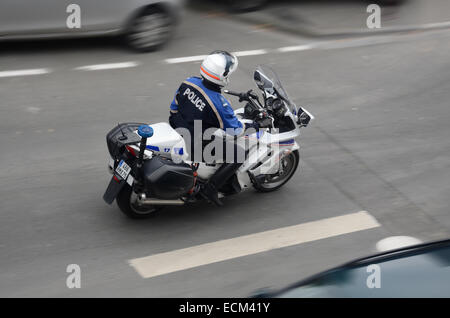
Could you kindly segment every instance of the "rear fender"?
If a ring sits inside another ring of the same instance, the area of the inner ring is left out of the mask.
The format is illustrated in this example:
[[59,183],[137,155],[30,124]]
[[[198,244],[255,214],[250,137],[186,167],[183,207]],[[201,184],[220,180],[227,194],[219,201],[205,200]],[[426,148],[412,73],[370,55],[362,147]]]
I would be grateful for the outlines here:
[[104,201],[109,204],[113,204],[112,203],[124,186],[127,184],[132,187],[134,180],[134,179],[131,173],[128,176],[126,180],[121,178],[121,177],[114,172],[115,166],[115,162],[111,157],[108,166],[109,170],[113,175],[105,192],[103,196]]
[[112,204],[115,199],[122,189],[127,183],[125,179],[121,179],[115,175],[111,178],[111,179],[109,184],[103,196],[104,201],[108,204]]

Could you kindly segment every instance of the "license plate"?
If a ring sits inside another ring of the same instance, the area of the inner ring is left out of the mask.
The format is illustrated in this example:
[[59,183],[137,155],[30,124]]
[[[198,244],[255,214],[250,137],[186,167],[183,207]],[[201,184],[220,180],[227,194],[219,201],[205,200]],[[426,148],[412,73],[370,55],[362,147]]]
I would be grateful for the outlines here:
[[127,165],[124,161],[125,160],[121,160],[118,165],[116,169],[116,173],[123,179],[126,180],[131,170],[131,167]]

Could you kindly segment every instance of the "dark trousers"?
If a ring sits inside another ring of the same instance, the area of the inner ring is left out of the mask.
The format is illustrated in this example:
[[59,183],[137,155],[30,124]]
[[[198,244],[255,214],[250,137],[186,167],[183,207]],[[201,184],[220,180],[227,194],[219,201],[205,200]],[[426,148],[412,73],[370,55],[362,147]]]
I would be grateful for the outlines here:
[[[208,155],[205,156],[205,148],[212,157],[217,160],[228,163],[243,163],[248,154],[248,152],[236,144],[236,138],[230,136],[223,138],[222,145],[222,155],[218,159],[213,146],[220,147],[212,136],[213,140],[194,140],[194,133],[192,128],[188,126],[179,113],[170,113],[169,122],[172,128],[176,129],[179,128],[185,128],[190,132],[191,136],[189,140],[185,137],[186,146],[190,148],[189,155],[191,161],[198,162],[214,163],[209,161]],[[198,154],[195,153],[196,147],[197,146],[197,150]],[[195,144],[201,142],[201,144],[197,145]],[[211,146],[207,148],[209,144]],[[198,157],[193,155],[199,155]]]
[[[223,147],[223,156],[221,161],[225,163],[214,173],[214,175],[209,179],[208,184],[213,185],[213,188],[220,189],[236,172],[243,163],[249,152],[237,145],[234,137],[223,139],[222,143]],[[190,160],[194,162],[199,162],[214,163],[212,162],[208,162],[208,158],[204,158],[204,151],[206,146],[215,141],[202,140],[200,158],[195,158],[195,141],[187,140],[185,139],[187,147],[189,142],[190,146]],[[187,125],[179,113],[171,113],[169,120],[170,125],[175,129],[178,128],[186,128],[191,132],[191,136],[194,136],[193,131],[187,127]],[[211,154],[217,158],[213,150]],[[228,153],[232,150],[233,154]]]

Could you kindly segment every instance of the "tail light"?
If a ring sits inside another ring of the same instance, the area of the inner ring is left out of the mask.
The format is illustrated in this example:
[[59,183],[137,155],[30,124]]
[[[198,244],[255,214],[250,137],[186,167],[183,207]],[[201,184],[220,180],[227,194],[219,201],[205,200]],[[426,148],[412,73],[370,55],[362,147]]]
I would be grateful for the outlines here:
[[129,153],[130,152],[133,156],[137,157],[137,155],[135,149],[134,149],[130,146],[129,145],[125,145],[125,147]]

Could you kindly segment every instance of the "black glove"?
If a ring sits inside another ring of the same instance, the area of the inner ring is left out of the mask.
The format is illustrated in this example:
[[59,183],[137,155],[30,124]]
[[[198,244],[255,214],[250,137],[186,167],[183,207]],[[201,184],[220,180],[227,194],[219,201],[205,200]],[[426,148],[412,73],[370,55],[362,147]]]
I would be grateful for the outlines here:
[[265,112],[261,112],[254,121],[258,126],[258,128],[265,128],[272,127],[272,118]]
[[250,90],[245,93],[240,93],[239,96],[239,102],[246,101],[250,100],[249,99],[249,97],[252,97],[254,99],[258,99],[258,97],[254,92],[253,94],[253,90]]

